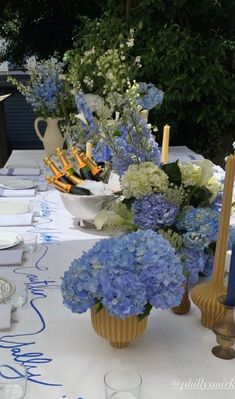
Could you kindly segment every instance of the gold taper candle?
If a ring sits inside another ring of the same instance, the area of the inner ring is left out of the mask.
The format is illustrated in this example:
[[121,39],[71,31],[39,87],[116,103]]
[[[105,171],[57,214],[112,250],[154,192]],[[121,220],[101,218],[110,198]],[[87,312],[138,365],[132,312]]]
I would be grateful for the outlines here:
[[161,162],[165,164],[166,163],[168,163],[168,159],[169,145],[170,127],[169,125],[165,125],[164,128],[163,132],[162,149],[161,158]]
[[228,156],[226,164],[226,171],[224,185],[222,205],[220,214],[220,218],[216,249],[214,263],[214,272],[212,276],[212,282],[214,281],[221,280],[221,282],[224,286],[224,269],[227,250],[227,245],[229,225],[230,224],[231,210],[235,172],[235,156]]
[[214,323],[222,318],[223,314],[223,307],[217,300],[219,296],[225,294],[224,277],[224,272],[227,247],[228,235],[231,212],[232,198],[235,173],[235,156],[233,155],[227,158],[224,186],[222,204],[220,215],[219,227],[216,248],[213,270],[211,281],[208,283],[198,285],[192,289],[191,296],[193,302],[198,306],[201,311],[201,321],[204,326],[211,328]]
[[86,145],[86,156],[90,158],[92,158],[92,144],[91,142],[87,142]]

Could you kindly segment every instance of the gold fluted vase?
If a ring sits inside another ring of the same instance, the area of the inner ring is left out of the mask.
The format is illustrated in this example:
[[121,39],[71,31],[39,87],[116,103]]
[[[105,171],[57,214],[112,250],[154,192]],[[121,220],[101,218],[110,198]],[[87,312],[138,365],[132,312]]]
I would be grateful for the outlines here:
[[222,304],[218,302],[218,297],[224,295],[226,291],[224,284],[224,277],[225,261],[227,249],[228,233],[231,211],[233,188],[235,173],[235,156],[229,156],[227,160],[222,205],[220,215],[219,227],[216,248],[212,277],[209,283],[200,284],[194,287],[191,292],[191,298],[194,303],[201,311],[201,323],[206,327],[211,329],[214,323],[222,319],[223,317],[224,309]]
[[124,348],[128,346],[129,342],[135,339],[144,333],[147,326],[148,319],[146,316],[143,320],[139,320],[137,316],[131,316],[124,319],[114,316],[110,315],[105,308],[103,308],[97,312],[96,310],[96,306],[93,306],[91,310],[91,317],[92,325],[96,333],[100,336],[108,340],[113,347],[118,348]]
[[191,304],[189,296],[189,286],[187,282],[184,286],[184,291],[183,296],[179,305],[172,308],[172,311],[176,314],[184,314],[188,313],[191,307]]

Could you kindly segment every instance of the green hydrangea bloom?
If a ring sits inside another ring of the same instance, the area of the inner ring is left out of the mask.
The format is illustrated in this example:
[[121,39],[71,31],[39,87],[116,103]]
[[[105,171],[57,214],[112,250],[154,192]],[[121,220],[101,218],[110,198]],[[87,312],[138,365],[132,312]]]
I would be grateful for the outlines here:
[[169,184],[168,177],[165,172],[152,162],[142,162],[142,163],[129,166],[128,170],[124,174],[122,178],[121,183],[123,191],[123,195],[127,198],[135,197],[136,198],[140,198],[144,196],[149,195],[153,193],[162,193],[166,191]]

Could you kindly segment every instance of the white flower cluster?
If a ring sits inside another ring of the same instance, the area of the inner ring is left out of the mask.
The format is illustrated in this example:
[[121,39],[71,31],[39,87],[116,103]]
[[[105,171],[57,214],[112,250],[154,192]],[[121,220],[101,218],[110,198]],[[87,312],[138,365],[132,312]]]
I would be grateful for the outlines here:
[[198,164],[187,163],[183,164],[179,163],[181,173],[182,183],[185,187],[190,186],[204,186],[213,194],[210,198],[210,202],[213,202],[221,190],[222,188],[221,184],[213,174],[213,163],[207,159],[202,161],[196,163]]
[[169,182],[168,177],[165,172],[152,162],[142,162],[139,164],[131,165],[128,169],[124,174],[121,181],[123,190],[123,195],[127,198],[135,197],[137,199],[150,194],[155,193],[162,193],[166,191],[168,187]]

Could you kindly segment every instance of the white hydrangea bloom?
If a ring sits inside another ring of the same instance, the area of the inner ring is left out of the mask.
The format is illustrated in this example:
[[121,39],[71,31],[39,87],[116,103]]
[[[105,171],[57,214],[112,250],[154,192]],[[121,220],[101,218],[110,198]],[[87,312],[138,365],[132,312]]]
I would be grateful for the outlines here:
[[201,167],[197,165],[190,163],[179,163],[179,165],[181,173],[182,183],[185,187],[199,184],[199,183],[201,176]]
[[146,195],[149,195],[153,193],[161,193],[166,191],[169,184],[168,177],[165,172],[152,162],[142,162],[142,163],[129,166],[128,170],[124,174],[122,178],[121,183],[123,191],[123,195],[127,198],[135,197],[136,198],[140,198]]
[[217,177],[212,177],[205,185],[206,188],[210,191],[211,191],[212,195],[210,199],[210,202],[213,202],[219,193],[222,188],[222,186],[220,182],[215,178]]

